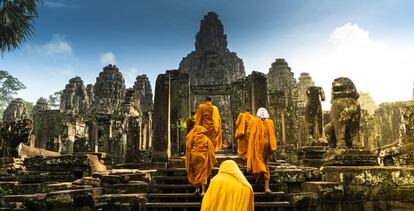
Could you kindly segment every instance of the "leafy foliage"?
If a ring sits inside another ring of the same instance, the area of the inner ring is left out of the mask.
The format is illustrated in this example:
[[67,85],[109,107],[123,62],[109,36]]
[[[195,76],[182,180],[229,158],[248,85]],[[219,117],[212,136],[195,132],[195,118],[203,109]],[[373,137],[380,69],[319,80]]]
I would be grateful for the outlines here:
[[53,109],[59,109],[60,107],[60,102],[63,91],[64,90],[61,90],[56,92],[52,95],[49,95],[48,99],[50,108]]
[[4,188],[0,187],[0,197],[4,196],[9,195],[11,194],[11,190],[9,189]]
[[34,106],[32,102],[26,101],[24,101],[25,106],[30,116],[32,117],[32,113],[33,107]]
[[178,124],[177,122],[178,127],[180,130],[181,131],[185,131],[187,127],[186,126],[186,121],[185,120],[181,118],[180,120],[179,118]]
[[6,71],[0,70],[0,115],[2,115],[4,110],[11,101],[12,100],[14,95],[18,93],[16,92],[20,90],[26,88],[26,86],[16,78],[11,75]]
[[10,51],[15,49],[19,47],[24,41],[32,35],[34,30],[33,27],[34,22],[34,18],[38,16],[38,6],[41,0],[0,0],[0,52]]

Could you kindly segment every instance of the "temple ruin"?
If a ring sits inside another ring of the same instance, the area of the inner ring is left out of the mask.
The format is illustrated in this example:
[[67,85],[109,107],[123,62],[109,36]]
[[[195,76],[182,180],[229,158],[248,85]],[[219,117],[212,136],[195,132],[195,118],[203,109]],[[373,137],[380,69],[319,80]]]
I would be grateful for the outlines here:
[[[250,110],[254,115],[259,107],[267,107],[274,122],[278,148],[269,161],[271,189],[275,192],[265,194],[263,188],[252,175],[245,175],[255,191],[255,210],[414,210],[414,135],[414,101],[381,103],[378,107],[368,93],[358,92],[358,85],[345,75],[332,80],[332,86],[323,88],[311,78],[311,73],[304,72],[297,78],[285,58],[276,58],[266,73],[254,71],[247,75],[242,59],[228,49],[228,39],[221,21],[216,13],[210,11],[202,18],[199,30],[195,37],[195,49],[183,58],[176,68],[158,75],[153,92],[148,75],[137,75],[133,87],[127,87],[121,70],[113,64],[103,67],[93,84],[86,84],[79,76],[69,79],[62,92],[59,109],[51,109],[46,99],[40,98],[30,112],[21,98],[14,99],[5,110],[0,127],[0,210],[199,210],[201,197],[194,194],[194,187],[188,184],[184,162],[185,132],[182,124],[204,99],[209,95],[221,113],[223,133],[223,146],[216,156],[219,164],[226,159],[233,159],[238,163],[243,173],[247,170],[236,156],[237,144],[234,139],[235,121],[239,113]],[[321,103],[326,96],[331,96],[331,109],[323,112]]]

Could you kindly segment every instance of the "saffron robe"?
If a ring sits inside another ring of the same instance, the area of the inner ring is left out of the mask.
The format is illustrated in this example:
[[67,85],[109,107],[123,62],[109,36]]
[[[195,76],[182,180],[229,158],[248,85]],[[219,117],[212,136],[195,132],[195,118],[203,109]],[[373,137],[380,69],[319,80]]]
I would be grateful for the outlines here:
[[238,150],[237,150],[239,158],[246,159],[247,155],[248,142],[250,133],[250,120],[254,117],[248,112],[242,112],[244,113],[240,113],[236,121],[236,127],[235,138],[238,144]]
[[211,180],[207,191],[203,198],[201,207],[201,211],[254,211],[254,197],[253,190],[251,186],[242,173],[236,163],[232,160],[225,160],[220,166],[218,174],[213,178]]
[[208,137],[204,134],[207,130],[200,126],[196,125],[189,133],[186,137],[186,141],[185,160],[188,181],[195,186],[198,186],[203,184],[206,185],[207,184],[207,180],[213,169],[217,161],[215,157],[215,152],[214,147],[212,143]]
[[268,119],[263,120],[254,116],[251,121],[250,133],[248,146],[247,153],[247,172],[255,174],[263,174],[266,179],[270,179],[270,173],[268,167],[268,159],[271,154],[276,150],[276,139],[275,135],[274,124],[272,120]]
[[216,151],[220,150],[220,149],[222,145],[222,137],[221,120],[218,108],[215,106],[210,102],[209,102],[204,103],[199,105],[195,116],[196,122],[195,124],[203,127],[207,130],[205,134],[212,142]]

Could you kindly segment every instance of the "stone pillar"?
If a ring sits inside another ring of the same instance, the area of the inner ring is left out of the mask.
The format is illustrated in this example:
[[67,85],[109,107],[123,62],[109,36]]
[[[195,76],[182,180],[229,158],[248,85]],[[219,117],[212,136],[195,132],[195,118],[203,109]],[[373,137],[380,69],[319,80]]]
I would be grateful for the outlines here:
[[154,108],[153,127],[153,149],[152,162],[167,162],[168,160],[167,152],[168,148],[168,113],[169,83],[169,78],[167,74],[160,74],[157,78],[155,88]]
[[184,153],[185,145],[185,132],[181,132],[178,126],[180,120],[184,121],[188,116],[190,112],[189,103],[189,75],[186,73],[182,73],[178,71],[169,71],[170,80],[171,93],[170,96],[171,101],[170,114],[171,119],[170,124],[171,131],[170,135],[171,139],[172,155],[179,155]]
[[248,92],[249,106],[251,110],[252,114],[255,114],[260,107],[268,108],[268,102],[267,104],[268,99],[267,88],[267,80],[265,74],[259,72],[253,71],[252,74],[247,77],[248,87]]

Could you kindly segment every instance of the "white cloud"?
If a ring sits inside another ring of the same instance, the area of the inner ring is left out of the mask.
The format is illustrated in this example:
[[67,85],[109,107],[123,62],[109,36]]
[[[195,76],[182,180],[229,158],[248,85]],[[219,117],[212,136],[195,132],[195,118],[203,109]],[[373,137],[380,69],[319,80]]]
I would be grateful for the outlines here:
[[111,52],[107,52],[105,53],[100,55],[100,61],[103,66],[105,66],[109,64],[116,64],[116,60],[115,55]]
[[[370,94],[378,104],[384,102],[411,100],[414,77],[414,72],[412,68],[411,56],[414,55],[414,44],[408,40],[403,46],[383,41],[372,39],[368,31],[353,23],[347,23],[343,25],[335,28],[329,36],[329,41],[324,45],[314,48],[309,52],[301,52],[288,61],[294,71],[305,71],[310,73],[316,83],[323,86],[328,97],[327,101],[323,104],[325,109],[330,108],[330,94],[331,84],[334,79],[338,77],[348,77],[353,80],[358,90],[370,93]],[[296,72],[297,77],[300,72]]]
[[57,34],[55,34],[49,42],[43,45],[38,45],[28,46],[28,49],[33,52],[37,54],[40,54],[48,56],[61,55],[73,55],[73,51],[71,45],[61,36]]
[[53,75],[63,75],[68,76],[73,75],[74,71],[74,69],[70,66],[65,66],[67,67],[62,67],[50,68],[50,70],[48,72]]
[[56,8],[67,7],[66,3],[62,1],[54,0],[46,0],[45,2],[44,0],[44,5],[47,7],[52,8]]

